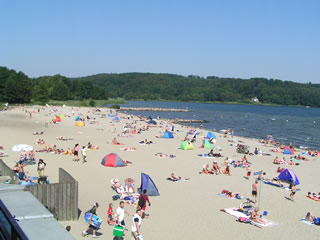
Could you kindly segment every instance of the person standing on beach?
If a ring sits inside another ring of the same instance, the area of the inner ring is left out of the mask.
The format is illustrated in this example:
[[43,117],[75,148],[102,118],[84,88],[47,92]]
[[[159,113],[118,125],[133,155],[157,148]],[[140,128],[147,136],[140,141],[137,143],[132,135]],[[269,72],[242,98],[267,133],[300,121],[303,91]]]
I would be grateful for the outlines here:
[[136,214],[133,215],[132,222],[132,229],[131,227],[132,233],[132,240],[137,240],[141,234],[140,230],[142,221],[142,213],[141,209],[138,208],[136,211]]
[[249,165],[247,168],[247,178],[249,181],[251,174],[251,169]]
[[295,183],[293,182],[291,187],[291,191],[290,196],[291,200],[294,201],[294,196],[296,192],[296,190]]
[[86,146],[83,146],[81,150],[82,155],[83,159],[83,163],[87,162],[86,159],[87,156],[86,151]]
[[79,154],[78,150],[79,152],[79,144],[75,144],[73,152],[74,156],[73,162],[74,161],[79,161],[78,154]]
[[252,196],[251,200],[252,202],[254,198],[254,203],[256,202],[258,193],[258,182],[257,180],[253,183],[252,188]]
[[44,176],[44,170],[46,166],[46,164],[41,158],[38,163],[38,169],[37,167],[39,178],[43,178]]
[[125,223],[124,219],[125,213],[129,216],[129,213],[125,210],[124,209],[124,201],[120,201],[120,205],[117,209],[117,224],[122,226],[125,227]]

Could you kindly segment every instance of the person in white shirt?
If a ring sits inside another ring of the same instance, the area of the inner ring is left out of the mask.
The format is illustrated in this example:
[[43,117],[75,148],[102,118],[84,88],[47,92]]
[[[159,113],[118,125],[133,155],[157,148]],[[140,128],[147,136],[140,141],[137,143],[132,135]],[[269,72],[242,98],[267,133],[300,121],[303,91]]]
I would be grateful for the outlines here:
[[120,201],[120,205],[117,209],[117,224],[123,226],[124,228],[125,224],[124,218],[125,212],[129,217],[129,213],[125,210],[124,209],[124,201]]
[[86,146],[83,146],[81,150],[81,152],[83,159],[83,163],[87,162],[86,159],[87,156],[86,151],[86,149],[87,151]]
[[142,214],[143,214],[141,210],[141,209],[138,208],[136,211],[136,214],[133,215],[132,222],[132,229],[131,227],[132,233],[132,240],[137,240],[141,234],[140,227],[141,229],[142,218]]

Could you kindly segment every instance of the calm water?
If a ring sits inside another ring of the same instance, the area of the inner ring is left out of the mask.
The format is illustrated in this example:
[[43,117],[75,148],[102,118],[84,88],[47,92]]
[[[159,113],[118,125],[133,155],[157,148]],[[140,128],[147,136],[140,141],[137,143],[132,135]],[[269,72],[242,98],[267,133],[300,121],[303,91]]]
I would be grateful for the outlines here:
[[[257,138],[265,137],[268,134],[272,134],[276,139],[286,144],[290,142],[297,146],[309,147],[315,149],[320,149],[320,108],[306,108],[250,105],[216,104],[194,103],[172,102],[136,101],[129,101],[129,104],[121,105],[125,107],[143,107],[166,108],[188,108],[192,112],[146,112],[148,111],[138,112],[134,111],[133,114],[137,115],[148,116],[175,119],[173,118],[206,120],[209,122],[204,124],[204,129],[211,129],[215,128],[217,131],[229,128],[233,129],[235,135]],[[199,124],[194,124],[194,126],[199,126]]]

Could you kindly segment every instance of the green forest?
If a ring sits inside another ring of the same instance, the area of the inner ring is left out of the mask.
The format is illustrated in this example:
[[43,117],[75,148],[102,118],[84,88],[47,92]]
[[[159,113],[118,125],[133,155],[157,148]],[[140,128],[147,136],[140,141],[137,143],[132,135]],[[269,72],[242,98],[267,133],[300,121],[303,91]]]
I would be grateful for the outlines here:
[[19,103],[45,103],[50,100],[61,100],[59,101],[71,100],[121,98],[129,100],[158,100],[181,101],[216,102],[250,103],[251,98],[257,97],[262,104],[294,105],[320,107],[320,84],[305,83],[305,84],[281,80],[261,78],[242,79],[236,78],[223,78],[214,76],[202,77],[192,75],[188,76],[169,74],[139,73],[107,74],[100,74],[78,78],[69,78],[59,75],[30,78],[22,72],[17,72],[4,67],[0,67],[0,102]]

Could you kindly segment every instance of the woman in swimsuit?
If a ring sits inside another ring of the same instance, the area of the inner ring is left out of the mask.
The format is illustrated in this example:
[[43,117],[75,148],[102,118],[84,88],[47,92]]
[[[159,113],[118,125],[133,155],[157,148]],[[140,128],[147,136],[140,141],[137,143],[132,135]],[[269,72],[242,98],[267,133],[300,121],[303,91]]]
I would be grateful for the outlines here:
[[291,190],[290,197],[293,202],[294,200],[294,196],[296,192],[296,189],[294,181],[291,188]]

